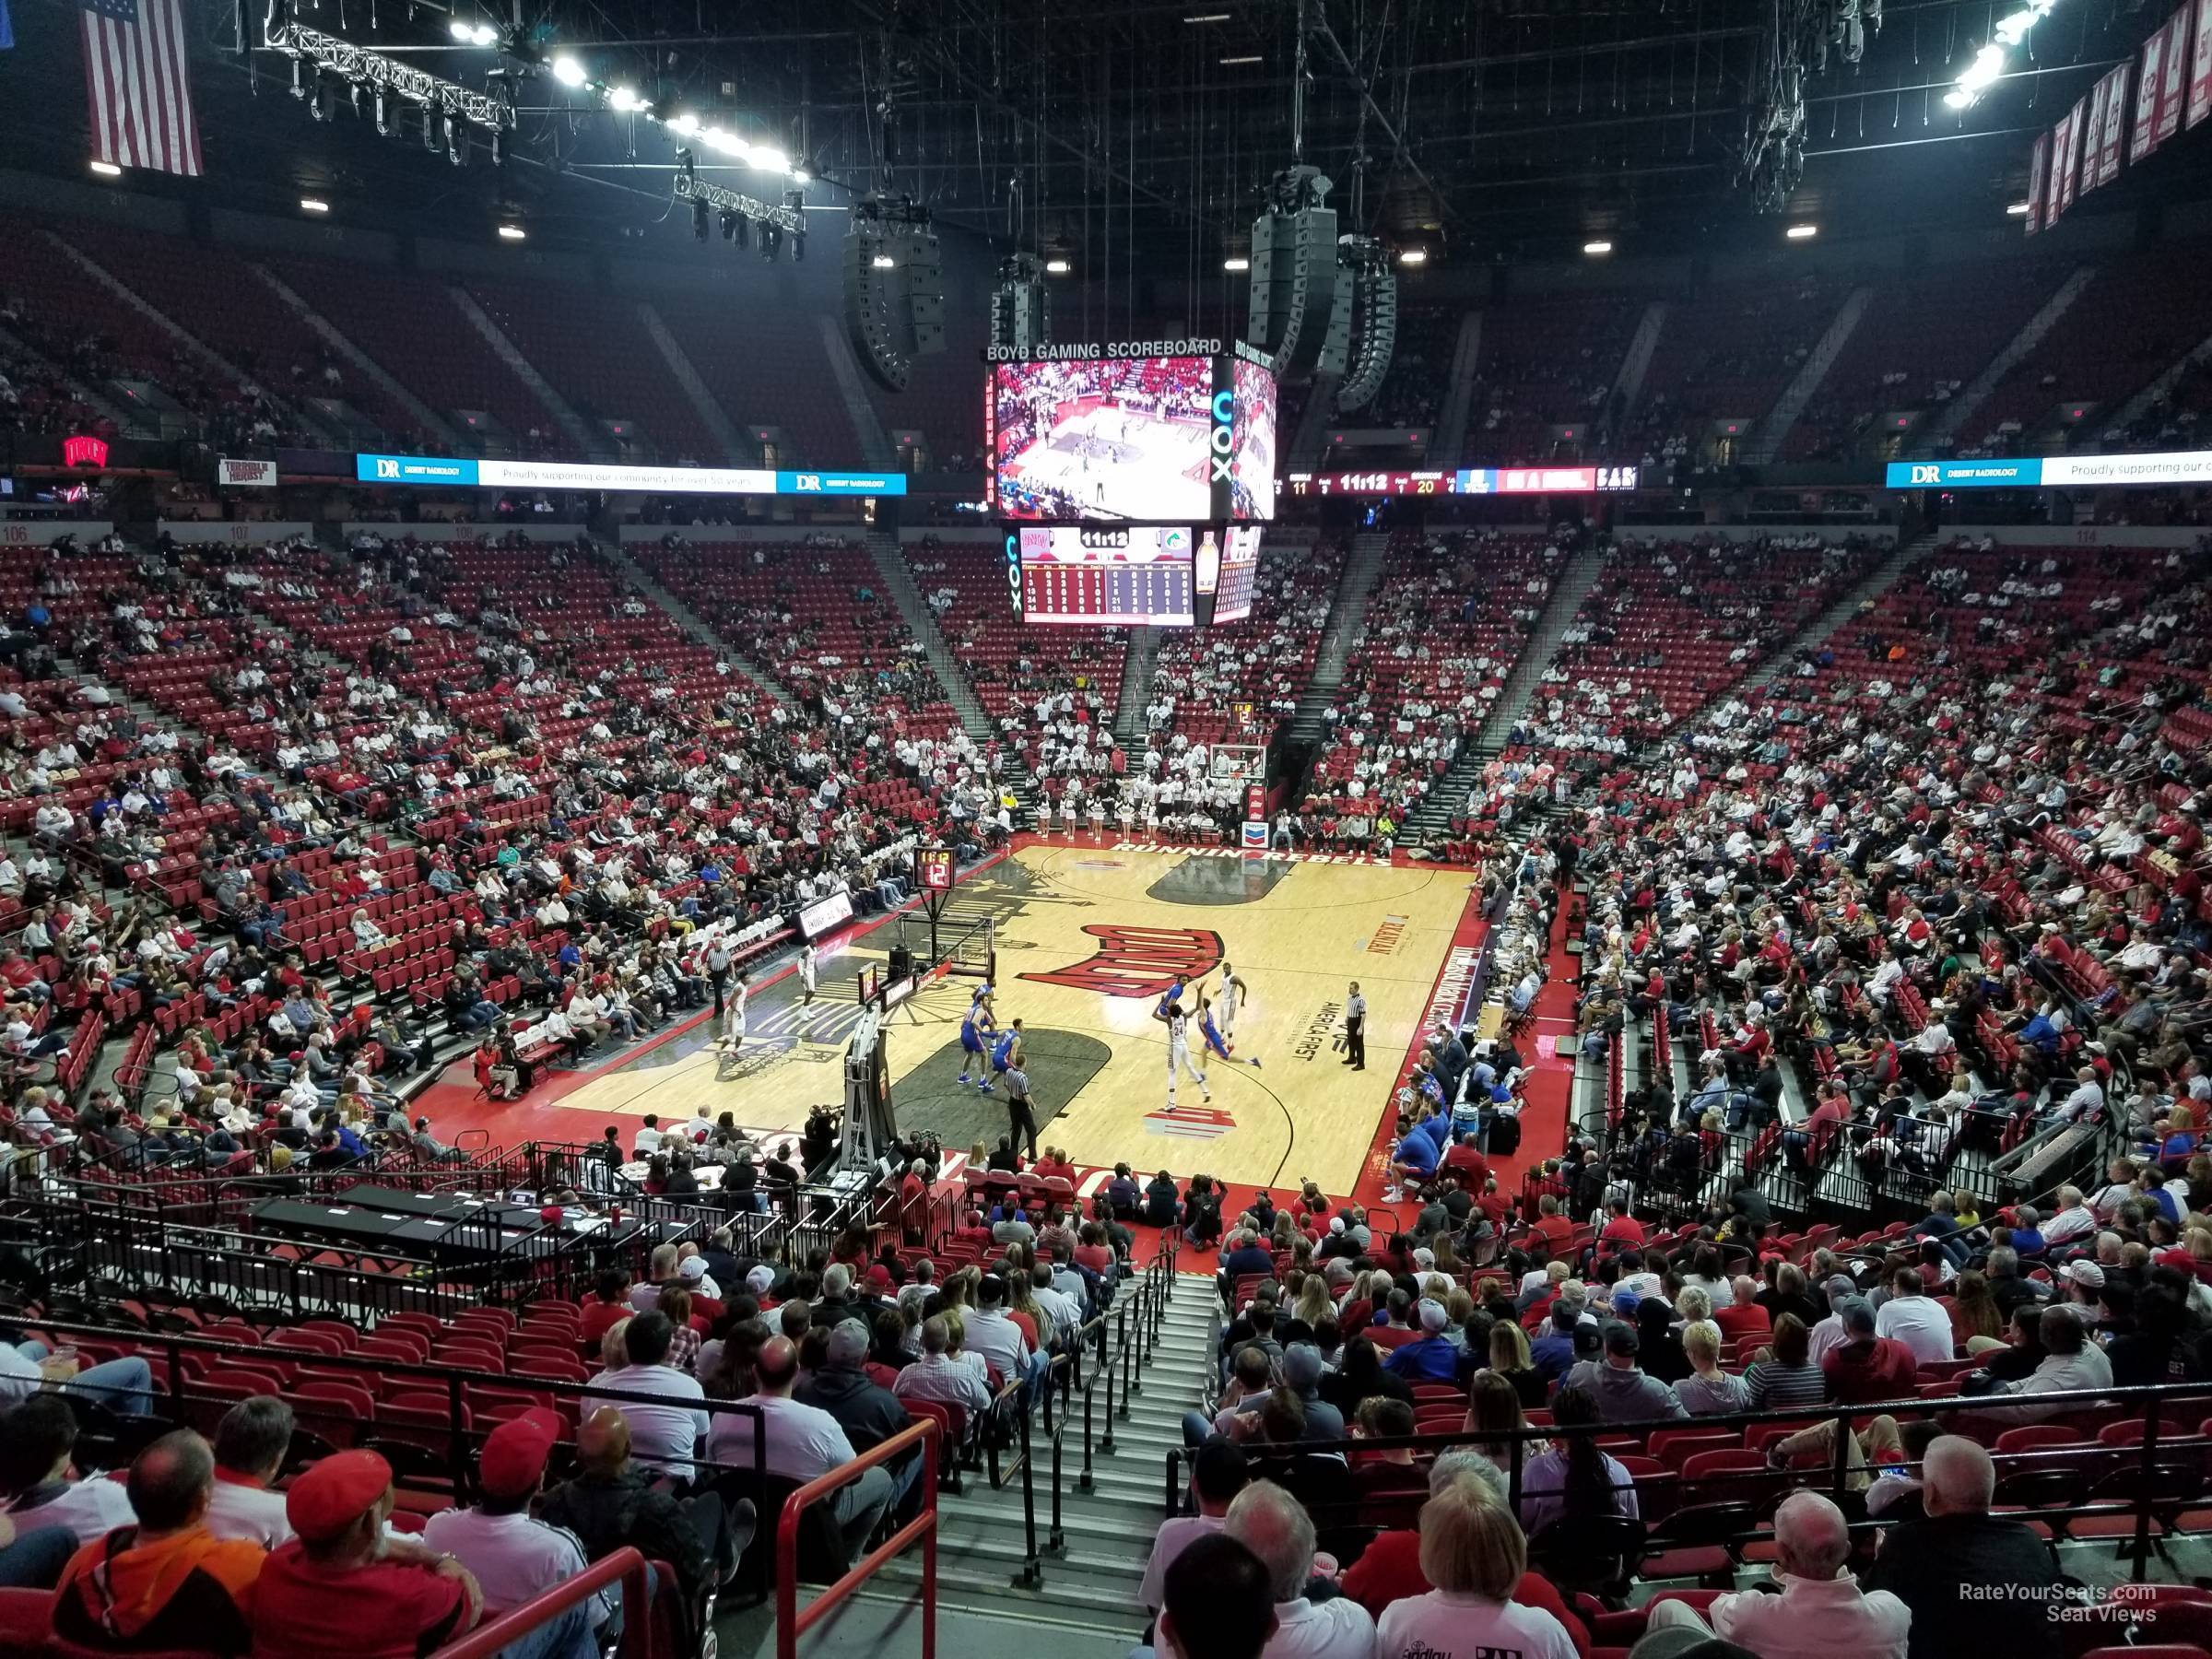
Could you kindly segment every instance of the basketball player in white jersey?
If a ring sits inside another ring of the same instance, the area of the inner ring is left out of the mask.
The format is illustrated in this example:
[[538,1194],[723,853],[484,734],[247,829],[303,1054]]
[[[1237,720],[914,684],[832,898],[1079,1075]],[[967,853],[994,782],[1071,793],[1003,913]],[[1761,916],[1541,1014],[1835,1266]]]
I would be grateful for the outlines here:
[[803,945],[798,959],[797,973],[803,992],[802,1008],[812,1005],[816,998],[818,988],[817,951],[813,944],[809,942]]
[[726,1000],[727,1023],[724,1036],[717,1045],[717,1069],[737,1058],[747,1033],[748,984],[746,972],[738,971]]
[[1221,1036],[1226,1040],[1233,1038],[1236,1015],[1245,996],[1245,987],[1228,960],[1224,959],[1220,965],[1221,980],[1219,989],[1212,1003],[1215,1018]]
[[1168,1104],[1171,1110],[1176,1104],[1180,1072],[1186,1071],[1200,1088],[1203,1100],[1210,1101],[1211,1098],[1206,1077],[1192,1059],[1189,1042],[1190,1018],[1179,1002],[1169,1006],[1164,1018],[1168,1031]]

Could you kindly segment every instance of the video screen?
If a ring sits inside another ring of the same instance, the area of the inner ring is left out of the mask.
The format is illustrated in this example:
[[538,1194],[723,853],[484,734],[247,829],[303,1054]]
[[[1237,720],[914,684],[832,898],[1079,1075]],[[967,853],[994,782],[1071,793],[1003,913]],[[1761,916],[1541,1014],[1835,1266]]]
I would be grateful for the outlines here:
[[1263,532],[1258,525],[1232,525],[1226,528],[1217,598],[1212,619],[1217,625],[1246,620],[1251,613],[1256,582],[1256,571]]
[[[1202,356],[994,365],[993,381],[996,510],[1001,518],[1048,520],[1159,519],[1198,521],[1211,516],[1211,475],[1208,459],[1214,359]],[[1267,452],[1272,474],[1272,413]]]
[[1261,365],[1239,358],[1234,359],[1233,377],[1235,430],[1231,486],[1231,517],[1240,520],[1271,521],[1276,513],[1277,391],[1275,375]]
[[1023,617],[1030,623],[1112,626],[1192,626],[1194,622],[1192,530],[1187,526],[1083,527],[1067,525],[1019,531],[1019,554]]

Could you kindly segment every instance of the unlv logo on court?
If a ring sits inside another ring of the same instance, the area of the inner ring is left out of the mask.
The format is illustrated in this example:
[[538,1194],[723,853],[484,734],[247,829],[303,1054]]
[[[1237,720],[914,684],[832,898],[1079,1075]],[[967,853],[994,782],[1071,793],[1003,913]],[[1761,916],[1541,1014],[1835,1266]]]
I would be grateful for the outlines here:
[[1157,996],[1170,989],[1178,978],[1195,979],[1211,971],[1222,959],[1223,945],[1218,934],[1206,930],[1088,924],[1081,930],[1100,941],[1098,952],[1084,961],[1058,971],[1018,974],[1019,979],[1120,997],[1141,998]]

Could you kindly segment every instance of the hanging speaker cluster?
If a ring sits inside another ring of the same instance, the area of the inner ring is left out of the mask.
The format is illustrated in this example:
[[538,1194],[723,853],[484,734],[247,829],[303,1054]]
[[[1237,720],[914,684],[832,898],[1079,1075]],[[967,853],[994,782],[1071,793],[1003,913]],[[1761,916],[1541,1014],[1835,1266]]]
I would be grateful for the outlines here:
[[1034,253],[1018,253],[1001,264],[992,300],[990,343],[993,347],[1026,352],[1051,341],[1050,298],[1043,262]]
[[1300,165],[1277,173],[1270,188],[1268,207],[1253,225],[1246,341],[1272,355],[1281,382],[1304,382],[1318,373],[1342,374],[1348,337],[1348,324],[1338,326],[1339,292],[1336,213],[1323,204],[1333,182],[1313,167]]
[[942,259],[928,209],[908,197],[887,199],[870,195],[856,203],[844,241],[844,289],[846,331],[866,372],[888,389],[900,392],[907,386],[914,358],[944,351]]
[[1342,411],[1365,407],[1378,392],[1393,359],[1397,322],[1397,282],[1385,247],[1374,238],[1350,235],[1340,240],[1338,267],[1345,298],[1337,308],[1337,319],[1357,343],[1354,348],[1338,347],[1338,359],[1350,364],[1336,394],[1336,407]]

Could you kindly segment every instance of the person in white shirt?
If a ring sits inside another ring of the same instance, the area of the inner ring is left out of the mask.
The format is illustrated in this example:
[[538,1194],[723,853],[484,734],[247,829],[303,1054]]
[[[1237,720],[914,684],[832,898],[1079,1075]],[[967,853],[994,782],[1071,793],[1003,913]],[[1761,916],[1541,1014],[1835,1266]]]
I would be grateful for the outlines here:
[[1564,1626],[1550,1612],[1510,1600],[1526,1569],[1526,1542],[1521,1527],[1503,1498],[1487,1482],[1469,1475],[1449,1481],[1422,1506],[1418,1524],[1422,1573],[1435,1588],[1424,1594],[1395,1601],[1386,1607],[1378,1624],[1373,1649],[1376,1659],[1477,1659],[1477,1655],[1516,1653],[1523,1659],[1571,1659],[1577,1651]]
[[1911,1349],[1917,1362],[1924,1366],[1952,1359],[1957,1340],[1949,1316],[1942,1305],[1923,1293],[1924,1282],[1918,1267],[1900,1267],[1894,1276],[1892,1295],[1877,1312],[1876,1335],[1898,1340]]
[[[1248,1484],[1228,1508],[1222,1527],[1227,1535],[1245,1545],[1267,1570],[1276,1606],[1277,1628],[1262,1651],[1262,1659],[1373,1659],[1376,1634],[1373,1618],[1357,1602],[1343,1595],[1315,1604],[1305,1594],[1312,1571],[1315,1542],[1313,1524],[1295,1497],[1271,1481]],[[1571,1659],[1571,1644],[1562,1659]]]
[[[1706,1630],[1767,1659],[1826,1659],[1836,1653],[1852,1653],[1862,1659],[1907,1659],[1911,1610],[1890,1591],[1863,1592],[1846,1566],[1851,1551],[1850,1529],[1841,1512],[1827,1497],[1803,1490],[1787,1499],[1776,1512],[1774,1582],[1783,1588],[1780,1595],[1755,1591],[1720,1595],[1703,1617],[1680,1602],[1663,1602],[1653,1607],[1647,1631],[1677,1626]],[[1387,1646],[1378,1651],[1378,1659],[1398,1652]]]
[[[482,1501],[471,1508],[441,1511],[425,1524],[422,1542],[430,1550],[451,1555],[477,1580],[487,1619],[512,1610],[586,1570],[589,1559],[574,1533],[531,1517],[529,1505],[541,1488],[547,1461],[563,1426],[558,1415],[536,1408],[500,1424],[488,1435],[479,1453],[478,1477]],[[610,1585],[502,1652],[518,1659],[596,1659],[599,1645],[594,1634],[615,1612],[618,1591]]]
[[977,1287],[978,1305],[964,1315],[965,1347],[982,1358],[1003,1383],[1027,1378],[1044,1362],[1044,1356],[1033,1349],[1022,1327],[1005,1312],[1006,1279],[995,1274],[986,1274]]
[[664,1363],[673,1336],[673,1324],[657,1310],[634,1315],[624,1328],[624,1346],[630,1362],[625,1367],[604,1369],[590,1380],[590,1389],[657,1397],[647,1400],[617,1399],[610,1402],[629,1425],[636,1460],[678,1474],[688,1473],[700,1438],[709,1432],[709,1416],[701,1407],[705,1393],[697,1379]]
[[47,1526],[67,1529],[82,1546],[135,1520],[124,1485],[95,1475],[73,1481],[69,1478],[77,1435],[76,1419],[67,1401],[57,1393],[42,1393],[9,1411],[0,1442],[0,1512],[8,1517],[18,1536]]
[[1249,1478],[1247,1462],[1241,1447],[1226,1438],[1209,1439],[1193,1456],[1193,1486],[1198,1507],[1196,1515],[1170,1517],[1157,1531],[1138,1595],[1147,1614],[1157,1615],[1163,1604],[1165,1574],[1177,1558],[1197,1538],[1223,1530],[1230,1505],[1244,1488]]
[[[790,1396],[798,1376],[798,1348],[789,1338],[778,1335],[761,1347],[756,1364],[758,1390],[746,1403],[760,1408],[761,1462],[768,1475],[804,1483],[853,1460],[856,1454],[841,1425],[826,1410],[796,1402]],[[895,1496],[892,1477],[879,1464],[837,1488],[827,1503],[841,1536],[847,1562],[856,1559]],[[733,1412],[718,1416],[709,1438],[709,1458],[717,1465],[743,1469],[755,1467],[754,1419],[749,1413]]]
[[2039,1227],[2047,1246],[2084,1239],[2096,1230],[2096,1219],[2078,1188],[2069,1185],[2058,1191],[2059,1209]]
[[924,1321],[921,1330],[922,1357],[898,1371],[891,1389],[896,1397],[958,1406],[971,1413],[988,1410],[994,1396],[982,1359],[974,1354],[951,1352],[949,1322],[939,1314]]

